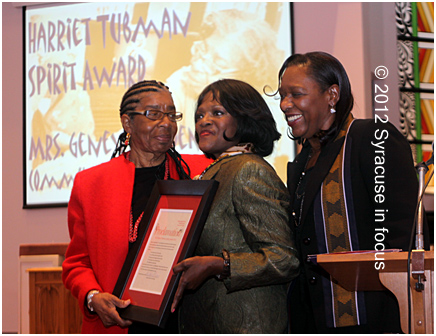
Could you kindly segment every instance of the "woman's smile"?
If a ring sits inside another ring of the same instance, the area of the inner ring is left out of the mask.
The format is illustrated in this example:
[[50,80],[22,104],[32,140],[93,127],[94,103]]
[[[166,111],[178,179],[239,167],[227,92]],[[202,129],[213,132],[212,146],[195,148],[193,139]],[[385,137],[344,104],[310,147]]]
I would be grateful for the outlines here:
[[210,130],[203,130],[201,131],[199,136],[201,137],[205,137],[210,136],[214,134],[215,133]]
[[301,115],[303,114],[293,114],[289,115],[285,114],[286,115],[286,119],[287,121],[289,126],[292,127],[293,127],[294,122],[295,122],[304,116]]
[[321,90],[318,84],[307,72],[307,67],[295,66],[291,66],[287,68],[282,77],[281,85],[279,89],[281,100],[280,106],[285,115],[285,119],[291,128],[294,136],[303,138],[310,139],[321,130],[328,130],[334,121],[335,115],[330,113],[330,107],[329,103],[331,98],[330,94],[328,90]]

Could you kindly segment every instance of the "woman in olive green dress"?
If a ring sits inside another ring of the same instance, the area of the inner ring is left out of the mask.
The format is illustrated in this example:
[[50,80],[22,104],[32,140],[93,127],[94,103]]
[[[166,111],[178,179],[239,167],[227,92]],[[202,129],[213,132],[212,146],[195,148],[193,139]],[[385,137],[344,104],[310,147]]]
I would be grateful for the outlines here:
[[289,283],[298,273],[299,262],[296,253],[293,236],[288,224],[289,193],[274,169],[262,158],[272,153],[275,141],[280,138],[271,112],[260,94],[248,84],[237,80],[224,79],[213,83],[204,89],[198,100],[195,117],[197,141],[201,150],[215,161],[197,178],[205,180],[214,179],[219,182],[219,187],[194,256],[183,261],[174,267],[174,272],[182,274],[173,304],[173,311],[180,301],[180,332],[185,333],[284,333],[287,329],[286,291]]

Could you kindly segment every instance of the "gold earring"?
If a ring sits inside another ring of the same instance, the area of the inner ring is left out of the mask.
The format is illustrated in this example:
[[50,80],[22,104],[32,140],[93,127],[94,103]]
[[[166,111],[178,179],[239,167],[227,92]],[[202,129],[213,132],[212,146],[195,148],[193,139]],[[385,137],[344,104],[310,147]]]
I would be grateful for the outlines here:
[[127,133],[125,143],[126,148],[128,146],[129,146],[130,139],[131,137],[130,133]]

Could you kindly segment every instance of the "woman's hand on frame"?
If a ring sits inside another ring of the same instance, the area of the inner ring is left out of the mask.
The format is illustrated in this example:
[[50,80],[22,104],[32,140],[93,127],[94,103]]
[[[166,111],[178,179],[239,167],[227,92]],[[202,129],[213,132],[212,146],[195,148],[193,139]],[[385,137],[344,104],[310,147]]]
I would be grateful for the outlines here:
[[98,315],[106,328],[117,325],[123,328],[129,327],[132,323],[131,321],[122,319],[115,307],[121,308],[125,308],[130,304],[130,300],[122,300],[115,296],[109,293],[101,292],[93,296],[92,301],[92,307]]
[[186,259],[174,266],[173,271],[176,274],[182,272],[178,287],[171,308],[171,312],[174,312],[183,295],[184,290],[187,289],[192,290],[198,287],[208,278],[222,273],[224,265],[223,258],[211,256],[205,256],[203,257],[198,256]]

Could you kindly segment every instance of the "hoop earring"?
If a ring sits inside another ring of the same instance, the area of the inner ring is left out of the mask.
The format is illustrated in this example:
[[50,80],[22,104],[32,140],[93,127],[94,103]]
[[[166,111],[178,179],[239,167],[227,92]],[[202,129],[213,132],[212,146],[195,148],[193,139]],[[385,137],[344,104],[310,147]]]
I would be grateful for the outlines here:
[[131,136],[130,133],[127,133],[125,141],[125,145],[126,147],[129,146]]
[[336,111],[333,105],[332,107],[331,105],[330,112],[332,114],[336,113]]
[[292,133],[292,131],[290,127],[288,127],[287,130],[287,135],[289,139],[294,140],[295,140],[295,138]]

